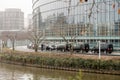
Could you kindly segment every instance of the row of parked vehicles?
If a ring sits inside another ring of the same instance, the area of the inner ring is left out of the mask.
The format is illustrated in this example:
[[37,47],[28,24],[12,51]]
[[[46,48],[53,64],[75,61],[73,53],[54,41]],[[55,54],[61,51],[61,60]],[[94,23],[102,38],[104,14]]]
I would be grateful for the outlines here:
[[[91,46],[87,43],[57,43],[55,44],[43,44],[39,45],[39,49],[41,50],[45,50],[50,51],[54,50],[66,52],[68,51],[81,52],[86,52],[86,53],[90,51],[94,53],[98,53],[99,51],[99,44],[97,44],[92,47],[89,47]],[[100,44],[100,48],[101,52],[110,53],[114,52],[113,51],[113,44],[108,43],[104,43],[104,42]],[[31,49],[34,49],[34,44],[29,44],[27,47]]]

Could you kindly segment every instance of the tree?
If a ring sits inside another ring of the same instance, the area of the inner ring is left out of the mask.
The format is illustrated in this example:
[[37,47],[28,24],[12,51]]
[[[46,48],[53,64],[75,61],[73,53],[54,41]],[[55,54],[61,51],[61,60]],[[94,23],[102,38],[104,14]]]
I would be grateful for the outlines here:
[[45,38],[45,34],[44,30],[42,31],[35,29],[31,31],[28,31],[28,38],[32,43],[34,46],[35,53],[36,52],[38,52],[38,49],[40,44]]
[[12,49],[14,52],[15,48],[15,42],[17,37],[17,33],[13,32],[9,32],[9,34],[5,36],[9,39],[10,39],[10,40],[12,44]]
[[[85,5],[88,6],[89,8],[81,12],[86,12],[89,19],[89,23],[90,22],[90,18],[92,17],[96,19],[94,16],[94,13],[99,13],[104,11],[108,11],[103,7],[101,7],[101,5],[105,5],[106,8],[106,5],[114,7],[112,8],[115,9],[116,5],[120,6],[120,0],[113,0],[109,1],[105,0],[100,0],[99,4],[97,0],[78,0],[77,2],[76,0],[75,7],[74,8],[78,8],[76,7],[84,5],[87,3],[91,2],[89,3],[92,5]],[[72,2],[75,0],[59,0],[57,1],[61,1],[67,4],[68,6],[67,10],[68,12],[68,18],[69,16],[72,11],[72,7],[73,7],[72,4]],[[117,9],[118,14],[120,14],[120,7],[118,7],[118,11]],[[73,10],[74,10],[75,9],[73,9]]]
[[[66,44],[71,45],[68,50],[71,52],[72,55],[73,49],[73,44],[75,43],[75,39],[79,36],[75,34],[77,33],[75,32],[76,28],[76,25],[72,25],[68,24],[70,25],[66,24],[61,25],[64,27],[56,28],[54,29],[56,30],[52,30],[56,33],[56,36],[61,37]],[[69,26],[69,30],[68,27],[67,26]],[[74,26],[74,27],[73,28],[73,26]]]

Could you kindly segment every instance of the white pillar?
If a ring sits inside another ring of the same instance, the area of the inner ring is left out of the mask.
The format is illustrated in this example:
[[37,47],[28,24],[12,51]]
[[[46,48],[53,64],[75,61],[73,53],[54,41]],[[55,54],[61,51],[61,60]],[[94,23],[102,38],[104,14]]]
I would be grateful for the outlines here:
[[101,58],[101,45],[100,44],[101,44],[99,40],[99,59]]

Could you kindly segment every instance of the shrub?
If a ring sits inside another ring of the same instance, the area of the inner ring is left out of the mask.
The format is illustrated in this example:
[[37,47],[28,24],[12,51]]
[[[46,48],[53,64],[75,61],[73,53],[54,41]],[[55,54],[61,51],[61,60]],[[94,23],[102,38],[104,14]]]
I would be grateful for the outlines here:
[[56,56],[58,57],[50,56],[52,57],[48,56],[50,57],[39,55],[41,56],[30,54],[25,55],[23,54],[14,54],[16,53],[12,54],[7,54],[7,53],[5,54],[0,54],[1,60],[13,61],[18,62],[32,64],[37,64],[41,66],[52,66],[59,67],[72,68],[76,68],[80,69],[78,68],[87,69],[96,69],[111,70],[120,70],[120,61],[118,60],[119,61],[107,60],[103,60],[89,59],[75,58],[69,57],[71,58],[67,57],[63,57],[63,58]]

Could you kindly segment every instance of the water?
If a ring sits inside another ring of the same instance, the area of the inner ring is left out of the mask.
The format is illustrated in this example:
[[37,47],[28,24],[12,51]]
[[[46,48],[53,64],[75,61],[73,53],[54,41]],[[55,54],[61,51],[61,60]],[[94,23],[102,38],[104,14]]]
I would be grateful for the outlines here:
[[[76,72],[65,71],[57,70],[46,69],[38,68],[27,67],[23,66],[13,65],[0,63],[0,80],[69,80],[69,77],[73,77],[77,74],[79,73]],[[81,80],[120,80],[120,76],[118,75],[112,75],[100,74],[86,73],[82,73],[83,77],[83,79]]]

